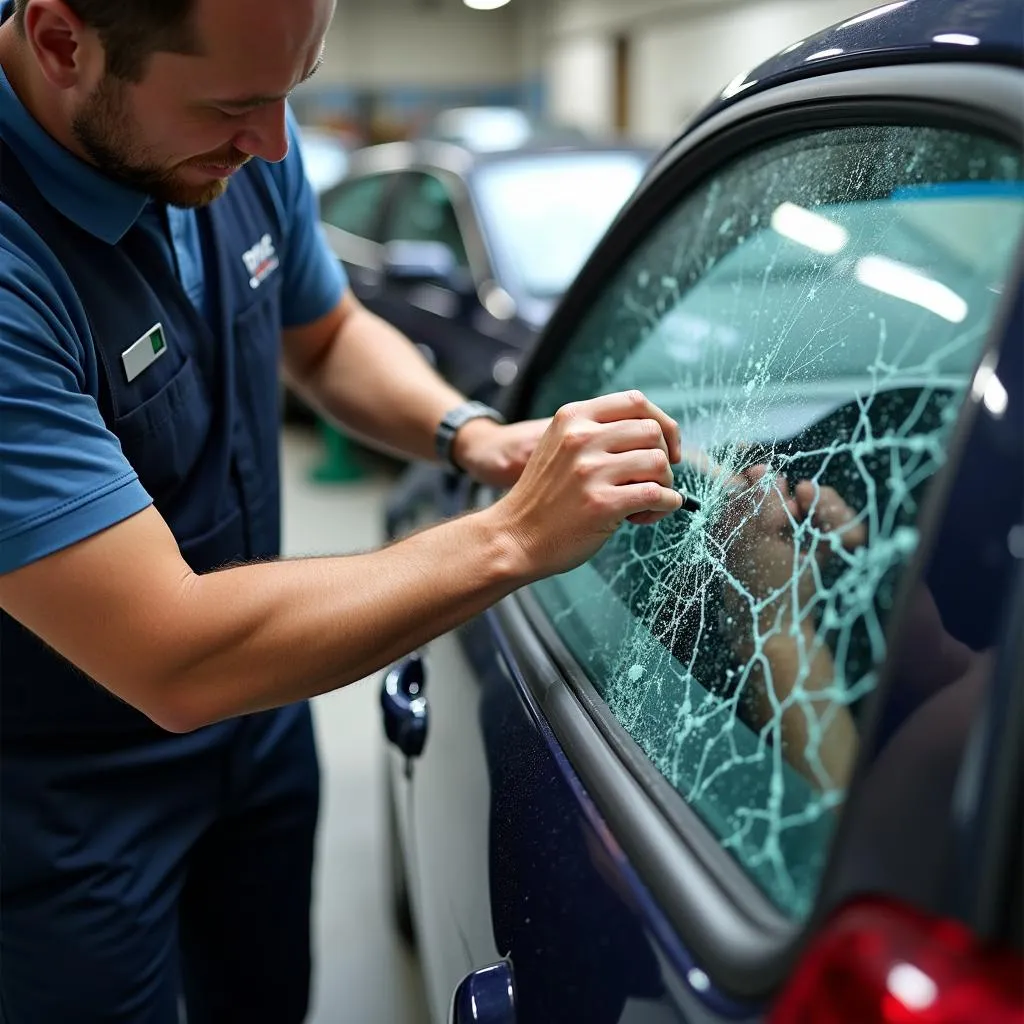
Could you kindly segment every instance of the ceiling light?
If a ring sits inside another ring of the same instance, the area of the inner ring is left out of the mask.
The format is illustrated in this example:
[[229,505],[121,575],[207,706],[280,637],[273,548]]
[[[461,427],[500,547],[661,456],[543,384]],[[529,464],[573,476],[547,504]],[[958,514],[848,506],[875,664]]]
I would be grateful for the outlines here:
[[898,963],[890,971],[887,978],[887,989],[904,1008],[913,1011],[921,1011],[926,1010],[933,1005],[938,995],[938,987],[934,980],[913,964],[906,963]]
[[735,77],[723,90],[721,94],[721,99],[728,99],[757,84],[757,79],[748,79],[749,72],[743,72]]
[[967,316],[969,306],[959,294],[915,268],[881,256],[868,256],[858,261],[856,268],[856,279],[864,285],[884,293],[925,308],[952,323],[961,323]]
[[843,249],[849,240],[849,234],[842,226],[819,214],[790,202],[784,202],[777,207],[771,218],[771,226],[778,234],[821,253],[832,255]]
[[993,416],[998,419],[1004,415],[1008,406],[1008,393],[997,376],[993,375],[985,389],[983,400],[986,407]]
[[877,18],[906,5],[910,0],[896,0],[896,1],[863,13],[841,24],[838,28],[847,28]]
[[508,4],[511,0],[463,0],[464,4],[468,7],[475,10],[495,10]]
[[1008,406],[1008,393],[996,374],[996,357],[990,353],[983,358],[972,382],[972,398],[977,401],[981,400],[992,415],[997,419],[1003,416]]
[[840,55],[844,53],[843,48],[831,48],[817,52],[804,59],[808,62],[818,60]]
[[971,46],[980,45],[981,40],[976,36],[958,33],[947,33],[933,36],[933,42],[944,44],[951,44]]

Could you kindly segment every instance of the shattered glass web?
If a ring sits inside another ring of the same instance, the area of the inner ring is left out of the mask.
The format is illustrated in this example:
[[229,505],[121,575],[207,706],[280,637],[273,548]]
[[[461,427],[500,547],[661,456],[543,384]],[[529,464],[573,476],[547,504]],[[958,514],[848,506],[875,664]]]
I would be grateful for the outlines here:
[[[1022,224],[1021,160],[1013,150],[990,139],[917,126],[838,129],[791,138],[735,163],[683,201],[635,252],[601,296],[540,386],[531,412],[546,416],[566,402],[636,386],[679,420],[685,442],[710,455],[725,474],[708,474],[686,461],[676,471],[676,484],[703,503],[699,514],[677,514],[653,528],[625,525],[596,557],[576,571],[534,585],[534,592],[613,713],[675,789],[704,819],[726,848],[781,909],[798,918],[813,902],[845,787],[822,766],[822,744],[841,714],[857,719],[886,651],[886,626],[902,571],[919,543],[917,516],[928,485],[946,459],[948,442],[999,300]],[[810,521],[788,519],[784,579],[767,585],[735,571],[736,550],[780,477],[836,489],[866,531],[866,542],[850,551]],[[763,462],[773,467],[751,512],[738,522],[726,516],[726,477]],[[792,687],[778,699],[769,650],[781,632],[798,654]],[[802,771],[795,771],[782,716],[794,706],[807,716]],[[775,213],[787,203],[827,219],[796,231]],[[826,655],[833,667],[829,684],[809,697],[812,664]],[[771,712],[756,720],[757,687]]]

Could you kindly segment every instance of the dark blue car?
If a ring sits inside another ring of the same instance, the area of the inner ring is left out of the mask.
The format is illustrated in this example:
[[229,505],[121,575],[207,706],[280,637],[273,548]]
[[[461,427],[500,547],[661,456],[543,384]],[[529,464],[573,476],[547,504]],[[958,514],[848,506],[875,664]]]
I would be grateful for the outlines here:
[[[678,418],[688,450],[676,480],[701,506],[650,527],[625,526],[587,565],[529,587],[394,667],[383,682],[397,909],[416,936],[433,1019],[530,1024],[654,1024],[769,1020],[779,1024],[905,1022],[993,1024],[1024,1019],[1024,864],[1021,745],[1024,708],[1024,11],[1017,0],[901,0],[801,42],[736,82],[663,154],[564,297],[504,405],[517,418],[549,415],[566,402],[638,387]],[[438,470],[390,509],[392,535],[500,498]]]

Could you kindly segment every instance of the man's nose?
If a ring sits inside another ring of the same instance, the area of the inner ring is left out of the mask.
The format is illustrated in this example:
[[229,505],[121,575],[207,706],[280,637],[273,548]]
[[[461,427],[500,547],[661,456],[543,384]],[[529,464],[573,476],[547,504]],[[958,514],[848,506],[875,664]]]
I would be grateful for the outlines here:
[[234,144],[237,148],[248,155],[260,158],[272,163],[278,162],[284,159],[288,152],[289,147],[286,123],[286,105],[284,99],[271,104],[268,104],[253,112],[247,120],[246,128],[235,137]]

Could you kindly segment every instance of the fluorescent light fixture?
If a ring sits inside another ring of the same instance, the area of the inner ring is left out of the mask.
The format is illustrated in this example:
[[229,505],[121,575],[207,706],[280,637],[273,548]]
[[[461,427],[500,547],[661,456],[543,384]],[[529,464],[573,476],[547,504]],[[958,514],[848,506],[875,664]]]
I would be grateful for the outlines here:
[[843,54],[845,52],[843,48],[831,48],[817,52],[805,58],[805,62],[809,62]]
[[944,44],[949,44],[971,46],[980,45],[980,39],[976,36],[958,33],[946,33],[933,37],[933,42]]
[[838,28],[844,28],[859,24],[877,18],[906,5],[910,0],[896,0],[896,1],[868,11],[853,18],[841,24]]
[[867,256],[857,262],[855,276],[860,283],[876,290],[922,307],[953,323],[961,323],[966,318],[969,306],[964,299],[945,285],[929,277],[917,269],[882,256]]
[[721,98],[726,99],[730,98],[749,88],[757,83],[756,79],[747,79],[748,72],[743,72],[735,77],[722,91]]
[[462,0],[467,7],[477,10],[495,10],[508,4],[511,0]]
[[846,229],[825,217],[808,209],[789,202],[784,202],[777,207],[771,217],[771,227],[779,234],[791,240],[823,254],[835,254],[844,248],[850,239]]

